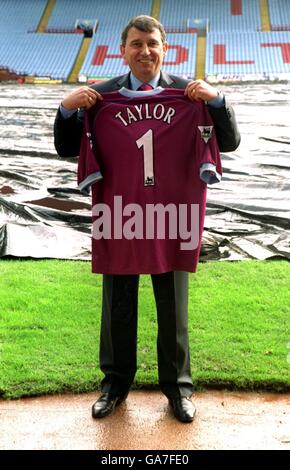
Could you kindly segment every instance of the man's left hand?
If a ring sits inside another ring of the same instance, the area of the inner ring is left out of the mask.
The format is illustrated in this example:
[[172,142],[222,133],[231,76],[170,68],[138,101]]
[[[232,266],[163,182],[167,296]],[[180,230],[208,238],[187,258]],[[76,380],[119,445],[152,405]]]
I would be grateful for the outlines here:
[[204,81],[202,80],[193,80],[191,81],[190,81],[185,89],[184,94],[192,101],[198,101],[202,100],[204,101],[208,101],[212,100],[218,96],[218,90],[213,87]]

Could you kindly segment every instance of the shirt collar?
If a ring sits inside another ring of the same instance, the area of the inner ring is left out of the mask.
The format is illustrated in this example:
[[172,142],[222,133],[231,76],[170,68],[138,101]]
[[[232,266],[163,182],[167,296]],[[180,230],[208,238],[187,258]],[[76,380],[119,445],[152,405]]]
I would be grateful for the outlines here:
[[[141,86],[143,82],[142,82],[136,78],[132,72],[130,72],[130,76],[131,88],[132,90],[136,90]],[[153,79],[148,82],[153,88],[156,88],[160,79],[160,71]]]

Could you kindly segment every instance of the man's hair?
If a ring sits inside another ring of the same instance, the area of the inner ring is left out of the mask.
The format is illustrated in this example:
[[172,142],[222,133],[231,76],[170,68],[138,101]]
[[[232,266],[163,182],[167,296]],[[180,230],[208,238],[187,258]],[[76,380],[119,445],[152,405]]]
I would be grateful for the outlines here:
[[154,28],[160,30],[162,43],[166,42],[166,36],[165,31],[163,25],[159,21],[154,18],[150,16],[144,15],[140,15],[131,19],[124,29],[121,36],[121,42],[124,47],[127,40],[128,33],[131,28],[134,27],[139,30],[145,32],[153,32]]

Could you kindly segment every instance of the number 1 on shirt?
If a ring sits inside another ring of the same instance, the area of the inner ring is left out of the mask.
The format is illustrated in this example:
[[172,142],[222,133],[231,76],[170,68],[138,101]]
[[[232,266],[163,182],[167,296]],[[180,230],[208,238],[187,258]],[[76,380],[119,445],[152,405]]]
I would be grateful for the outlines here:
[[150,128],[146,133],[135,142],[139,149],[143,147],[144,170],[144,186],[152,186],[155,184],[154,181],[153,157],[153,132]]

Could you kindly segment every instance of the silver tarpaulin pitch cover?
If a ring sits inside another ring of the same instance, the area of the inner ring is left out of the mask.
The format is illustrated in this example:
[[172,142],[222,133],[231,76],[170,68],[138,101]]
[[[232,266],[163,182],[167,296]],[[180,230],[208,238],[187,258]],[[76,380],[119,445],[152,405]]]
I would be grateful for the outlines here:
[[[82,195],[77,188],[76,179],[77,159],[62,160],[57,157],[53,143],[53,122],[58,105],[62,97],[77,87],[68,85],[59,86],[0,84],[0,256],[43,258],[78,259],[87,260],[91,258],[91,201],[89,196]],[[236,151],[222,155],[223,169],[222,181],[208,189],[207,210],[201,256],[201,260],[224,260],[290,258],[290,110],[290,84],[260,85],[259,84],[223,86],[222,90],[233,103],[242,137],[241,145]]]

